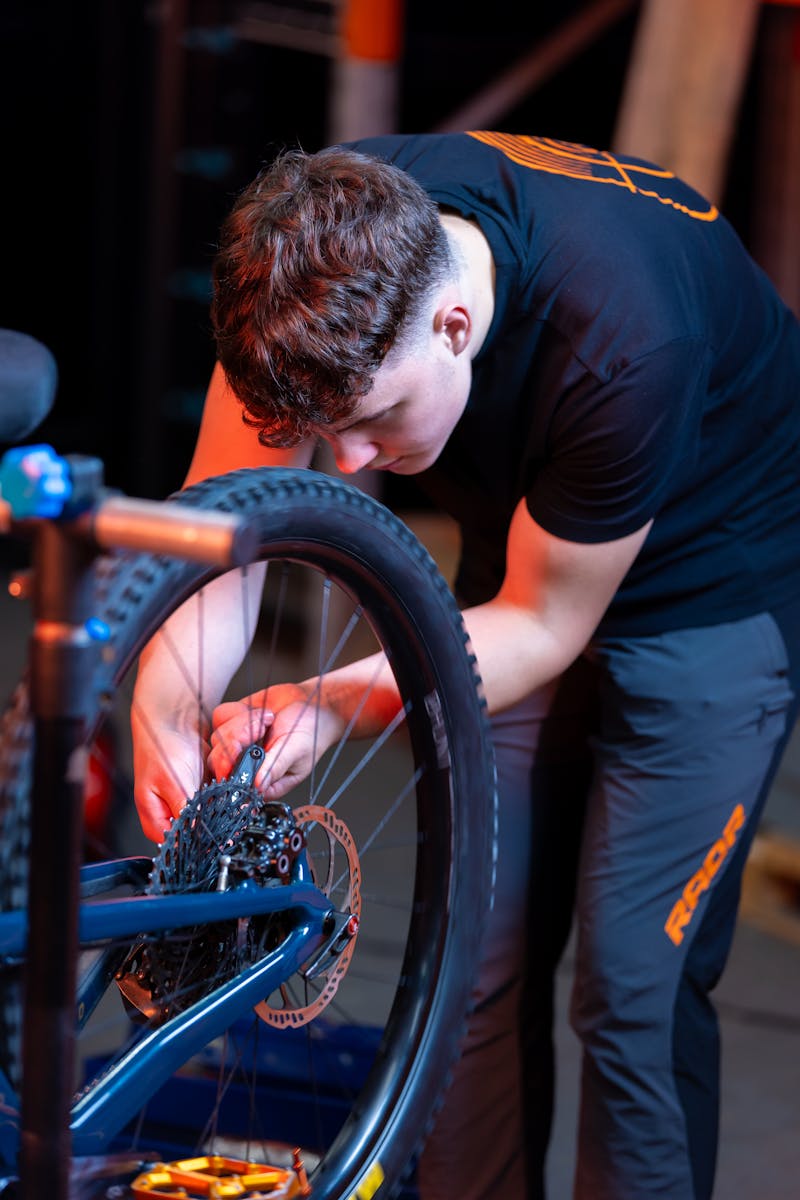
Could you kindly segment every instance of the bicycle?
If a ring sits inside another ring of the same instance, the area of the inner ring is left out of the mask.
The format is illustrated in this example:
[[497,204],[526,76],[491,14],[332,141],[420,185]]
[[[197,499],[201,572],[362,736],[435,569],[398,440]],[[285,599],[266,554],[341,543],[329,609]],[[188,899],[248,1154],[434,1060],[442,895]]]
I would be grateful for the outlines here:
[[[343,736],[289,805],[265,804],[247,784],[258,746],[250,747],[228,780],[211,782],[191,799],[154,856],[129,856],[81,865],[75,940],[82,966],[75,1007],[82,1036],[100,1021],[100,1065],[90,1062],[69,1105],[68,1131],[53,1130],[55,1149],[29,1149],[28,1179],[65,1172],[70,1196],[105,1195],[157,1161],[200,1154],[202,1162],[249,1161],[257,1140],[301,1147],[314,1200],[391,1196],[407,1176],[438,1106],[468,1007],[472,967],[493,878],[495,799],[492,759],[479,679],[458,608],[435,563],[408,528],[384,506],[350,485],[309,470],[244,470],[203,482],[156,506],[109,495],[96,477],[76,514],[9,521],[7,527],[35,538],[34,569],[53,583],[52,555],[70,556],[70,593],[89,605],[91,665],[82,667],[62,763],[74,763],[74,746],[118,745],[128,721],[117,712],[140,651],[173,611],[226,568],[179,557],[181,539],[214,513],[235,514],[237,535],[254,540],[254,561],[266,563],[266,580],[246,663],[231,682],[232,695],[251,694],[306,658],[302,678],[380,649],[388,656],[403,699],[402,720],[367,745]],[[51,1126],[58,1121],[35,1050],[34,988],[50,985],[42,944],[52,912],[34,918],[33,905],[50,869],[64,882],[71,870],[36,791],[48,769],[39,736],[42,719],[23,681],[0,729],[0,818],[3,822],[0,931],[3,995],[0,1155],[7,1193],[15,1195],[20,1141],[42,1140],[41,1114],[31,1139],[25,1107],[31,1069],[40,1073],[27,1112],[43,1106]],[[21,1061],[18,1023],[26,944],[26,832],[30,807],[36,848],[31,859],[31,955],[39,938],[39,973],[27,966],[28,1015]],[[125,1044],[112,1050],[103,1023],[109,1004],[124,1015]],[[205,818],[228,821],[226,845],[201,835]],[[297,611],[318,613],[314,647],[298,628]],[[182,1110],[202,1098],[210,1110],[203,1127],[194,1112],[180,1129]],[[294,1195],[287,1177],[257,1195]],[[155,508],[181,533],[165,542]],[[383,781],[389,773],[401,782],[385,799]],[[61,702],[51,694],[44,698],[50,721]],[[108,548],[154,543],[161,552]],[[58,980],[61,1008],[73,1003]],[[245,595],[250,568],[238,565]],[[245,1068],[256,1070],[257,1085],[245,1081]],[[67,473],[86,465],[70,458]],[[76,1059],[86,1063],[75,1033]]]

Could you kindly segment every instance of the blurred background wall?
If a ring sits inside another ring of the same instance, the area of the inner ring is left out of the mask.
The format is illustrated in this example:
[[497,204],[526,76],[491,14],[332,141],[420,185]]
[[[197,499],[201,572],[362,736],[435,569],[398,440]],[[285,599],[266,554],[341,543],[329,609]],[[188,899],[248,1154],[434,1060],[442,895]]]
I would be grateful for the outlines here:
[[46,342],[60,363],[60,388],[55,408],[38,435],[64,452],[87,451],[105,458],[108,482],[131,493],[161,496],[183,480],[213,357],[208,321],[209,271],[218,227],[235,193],[277,148],[298,143],[311,151],[337,138],[369,132],[491,127],[550,136],[660,157],[669,166],[695,164],[746,242],[796,303],[798,196],[800,6],[749,0],[508,0],[438,7],[425,0],[284,0],[280,3],[200,0],[4,0],[0,10],[3,234],[0,327],[22,330]]

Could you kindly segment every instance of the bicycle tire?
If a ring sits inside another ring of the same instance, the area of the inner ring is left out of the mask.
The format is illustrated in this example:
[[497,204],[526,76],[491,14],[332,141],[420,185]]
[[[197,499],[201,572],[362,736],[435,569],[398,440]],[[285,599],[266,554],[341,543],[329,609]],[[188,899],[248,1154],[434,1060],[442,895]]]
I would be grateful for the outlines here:
[[[174,498],[186,505],[241,513],[258,525],[259,559],[309,565],[364,608],[370,625],[390,658],[401,693],[410,707],[406,720],[417,768],[413,898],[397,988],[373,1066],[348,1118],[312,1176],[315,1200],[392,1195],[409,1170],[438,1109],[463,1031],[484,912],[488,909],[495,869],[496,798],[491,744],[479,676],[459,610],[435,563],[406,525],[375,500],[350,485],[310,470],[243,469],[196,484]],[[140,651],[170,614],[214,576],[207,568],[161,556],[120,554],[100,560],[96,568],[99,614],[111,631],[94,686],[97,719]],[[31,754],[5,754],[0,740],[0,760],[12,768],[0,787],[0,822],[24,810]],[[9,744],[26,745],[15,720],[3,733]]]

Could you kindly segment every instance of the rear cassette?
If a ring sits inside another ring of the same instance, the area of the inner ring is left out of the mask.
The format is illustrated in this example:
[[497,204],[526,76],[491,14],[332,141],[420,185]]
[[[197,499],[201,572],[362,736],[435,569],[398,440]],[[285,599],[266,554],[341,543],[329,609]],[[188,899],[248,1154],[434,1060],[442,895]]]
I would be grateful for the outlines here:
[[[155,859],[146,893],[160,895],[198,891],[227,890],[248,879],[263,886],[287,883],[297,856],[305,848],[305,838],[288,805],[266,799],[244,779],[252,779],[261,748],[254,745],[246,750],[228,779],[203,786],[185,806],[166,833]],[[158,939],[145,939],[134,946],[116,978],[125,1000],[150,1021],[160,1023],[184,1010],[259,959],[279,943],[285,932],[282,914],[201,925],[168,932]]]

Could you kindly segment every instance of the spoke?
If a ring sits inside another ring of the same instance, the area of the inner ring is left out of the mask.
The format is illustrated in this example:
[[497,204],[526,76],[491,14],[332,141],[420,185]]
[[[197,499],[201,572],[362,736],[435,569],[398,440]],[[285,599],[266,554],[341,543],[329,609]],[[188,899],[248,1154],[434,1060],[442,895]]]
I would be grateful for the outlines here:
[[[205,624],[204,619],[205,597],[205,590],[201,589],[197,596],[197,645],[198,649],[197,678],[197,703],[198,713],[197,728],[199,732],[205,725],[210,726],[210,720],[206,714],[204,700],[204,651],[205,645],[204,632]],[[200,758],[200,779],[204,774],[205,766],[198,746],[198,750]],[[176,648],[171,638],[172,643],[171,652],[176,658]]]
[[375,739],[363,757],[329,800],[325,804],[325,808],[333,808],[352,783],[362,772],[405,719],[410,708],[408,703],[400,709],[392,720]]
[[[244,650],[244,658],[248,680],[247,694],[251,695],[255,689],[253,671],[253,658],[247,652],[251,645],[255,632],[255,622],[251,623],[249,579],[248,565],[244,565],[240,571],[242,600],[242,615]],[[252,713],[251,715],[251,731],[250,742],[255,741],[254,732],[255,727],[252,723]],[[266,584],[266,572],[264,582]]]
[[[189,689],[193,693],[200,690],[198,686],[198,681],[192,674],[183,656],[170,633],[168,627],[163,625],[156,636],[163,640],[175,665],[176,665]],[[207,709],[201,709],[200,714],[203,725],[210,726],[211,715]],[[202,590],[197,593],[198,609],[201,605],[201,598],[203,594]],[[200,654],[203,639],[201,630],[199,653]]]
[[361,894],[362,902],[368,902],[370,906],[379,906],[389,911],[407,912],[408,902],[406,899],[397,897],[390,897],[384,894],[366,892],[362,889]]
[[[298,726],[304,714],[312,704],[318,705],[321,692],[322,679],[325,673],[332,669],[332,665],[336,663],[359,621],[361,612],[360,608],[354,611],[323,668],[319,674],[317,682],[306,704],[296,718],[287,735],[287,740]],[[265,781],[265,787],[269,782],[270,774],[269,772]],[[280,753],[273,764],[277,765],[280,760]]]
[[249,1092],[249,1122],[245,1132],[248,1148],[246,1157],[250,1157],[249,1143],[254,1140],[263,1145],[267,1141],[257,1109],[253,1101],[256,1073],[254,1069],[249,1075],[244,1064],[247,1051],[251,1054],[253,1062],[257,1062],[257,1045],[260,1022],[254,1018],[243,1041],[237,1040],[229,1029],[225,1034],[219,1056],[219,1064],[215,1102],[205,1127],[197,1142],[200,1147],[213,1144],[217,1138],[219,1117],[224,1099],[238,1077]]
[[[381,832],[399,809],[416,786],[423,773],[423,768],[420,766],[397,795],[393,803],[374,828],[370,835],[358,846],[357,850],[359,859],[362,859]],[[332,890],[340,889],[345,876],[344,872],[335,882]]]
[[[290,568],[289,563],[283,561],[278,584],[277,600],[271,626],[271,636],[267,659],[263,673],[264,681],[262,708],[262,716],[267,707],[267,692],[273,681],[273,675],[277,658],[279,633],[283,624],[283,617],[287,594]],[[257,690],[253,681],[252,691]],[[267,572],[271,564],[267,563],[266,566]]]
[[363,857],[366,852],[372,847],[373,843],[408,797],[415,789],[424,772],[424,768],[419,766],[400,791],[389,809],[387,809],[382,819],[377,823],[372,832],[358,847],[359,857]]
[[[345,1007],[342,1003],[338,992],[325,1010],[326,1015],[329,1019],[334,1013],[339,1019],[339,1023],[346,1026],[354,1026],[359,1024],[357,1017],[354,1011]],[[337,1056],[332,1050],[329,1054],[330,1061],[335,1061]],[[309,1032],[313,1030],[313,1022],[308,1025]]]
[[[398,977],[397,971],[389,969],[382,973],[377,970],[368,970],[363,967],[353,966],[348,973],[354,982],[385,987],[391,985],[396,985]],[[329,1007],[335,1009],[337,1002],[336,997]]]
[[380,660],[376,665],[373,676],[364,690],[358,704],[339,741],[330,756],[324,773],[316,789],[311,794],[311,803],[315,802],[315,798],[320,794],[335,765],[349,741],[350,735],[362,713],[373,691],[378,678],[383,668],[383,664]]
[[[330,608],[331,582],[330,577],[325,577],[323,584],[322,612],[319,635],[317,673],[321,680],[324,671],[325,655],[325,648],[327,640],[327,631]],[[312,766],[309,779],[309,795],[313,797],[317,793],[314,785],[316,770],[318,738],[321,707],[319,699],[315,705],[315,714],[312,744]],[[321,698],[321,689],[317,695]]]
[[183,791],[182,784],[173,766],[170,758],[166,752],[154,727],[148,716],[146,710],[133,699],[132,709],[136,714],[152,743],[160,759],[170,774],[177,791]]
[[268,685],[272,678],[273,670],[277,658],[278,640],[279,631],[282,625],[284,608],[286,600],[289,578],[289,563],[283,562],[278,588],[278,593],[275,614],[272,621],[271,639],[267,662],[266,676]]

